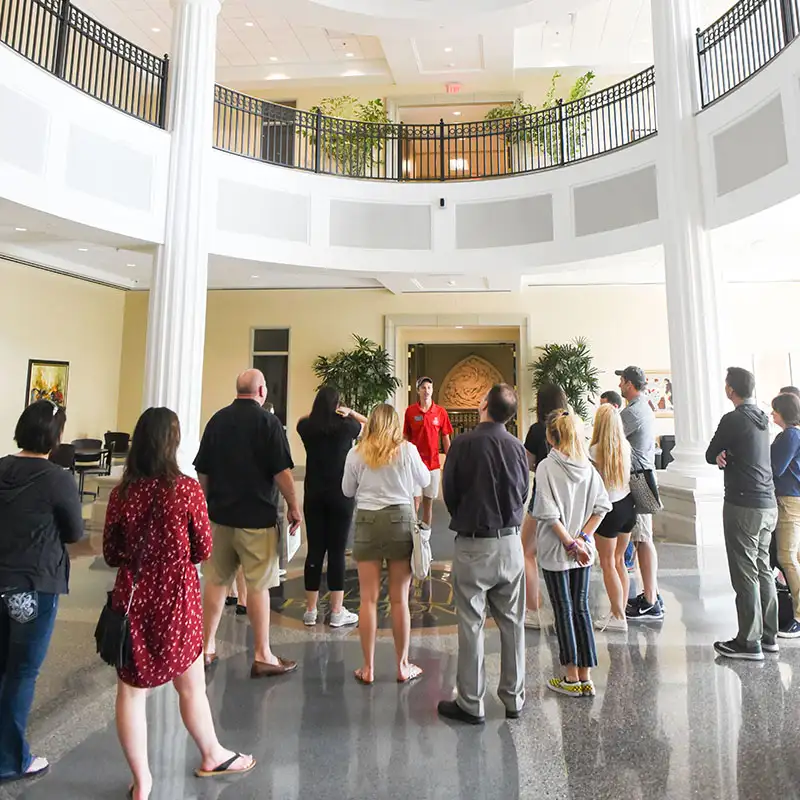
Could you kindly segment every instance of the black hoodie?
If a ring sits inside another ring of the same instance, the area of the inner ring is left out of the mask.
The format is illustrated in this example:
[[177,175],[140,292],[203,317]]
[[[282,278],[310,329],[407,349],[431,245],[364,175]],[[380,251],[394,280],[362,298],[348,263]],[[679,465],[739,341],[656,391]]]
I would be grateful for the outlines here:
[[68,592],[69,558],[64,545],[78,541],[83,535],[81,505],[73,475],[45,459],[11,456],[0,458],[0,589],[34,590],[49,593],[64,594]]
[[770,444],[767,415],[753,403],[743,403],[722,418],[706,453],[707,463],[714,464],[718,455],[724,451],[726,455],[726,466],[724,470],[725,501],[736,506],[752,508],[776,508],[776,503],[770,457]]

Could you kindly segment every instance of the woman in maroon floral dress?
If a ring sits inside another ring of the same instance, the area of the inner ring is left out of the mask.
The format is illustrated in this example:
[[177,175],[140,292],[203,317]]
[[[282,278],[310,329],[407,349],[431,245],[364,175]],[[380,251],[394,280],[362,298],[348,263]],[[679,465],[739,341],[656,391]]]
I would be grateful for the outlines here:
[[181,473],[175,460],[181,434],[177,415],[167,408],[151,408],[144,412],[136,425],[121,484],[112,491],[109,501],[103,540],[104,559],[111,567],[119,567],[112,598],[114,608],[123,612],[128,605],[137,571],[138,575],[129,614],[133,646],[132,663],[119,670],[116,712],[118,736],[135,780],[128,795],[135,800],[147,800],[153,785],[147,754],[146,689],[172,682],[180,697],[180,710],[185,725],[201,752],[201,767],[195,772],[199,777],[248,772],[255,764],[254,758],[224,749],[217,739],[206,692],[202,654],[203,617],[199,579],[195,565],[209,558],[212,544],[206,502],[199,483]]

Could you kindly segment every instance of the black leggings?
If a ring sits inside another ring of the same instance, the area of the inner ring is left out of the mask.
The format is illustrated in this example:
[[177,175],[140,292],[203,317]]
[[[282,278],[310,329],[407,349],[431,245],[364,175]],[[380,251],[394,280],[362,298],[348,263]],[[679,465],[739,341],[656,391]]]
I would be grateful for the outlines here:
[[304,512],[308,549],[304,571],[305,591],[319,591],[324,560],[326,552],[328,557],[327,576],[328,591],[343,591],[345,570],[345,550],[352,523],[354,510],[354,500],[347,498],[311,497],[304,500]]

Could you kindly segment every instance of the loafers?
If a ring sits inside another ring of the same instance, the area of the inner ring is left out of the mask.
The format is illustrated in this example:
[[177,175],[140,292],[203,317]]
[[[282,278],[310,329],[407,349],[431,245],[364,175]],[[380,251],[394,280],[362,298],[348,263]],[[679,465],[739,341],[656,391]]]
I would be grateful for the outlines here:
[[250,677],[253,678],[271,677],[283,675],[293,672],[297,669],[297,662],[279,657],[278,658],[278,664],[270,664],[258,661],[254,661],[251,667]]
[[438,705],[438,714],[445,718],[474,725],[479,725],[485,723],[485,717],[473,715],[462,709],[455,700],[450,701],[440,701]]

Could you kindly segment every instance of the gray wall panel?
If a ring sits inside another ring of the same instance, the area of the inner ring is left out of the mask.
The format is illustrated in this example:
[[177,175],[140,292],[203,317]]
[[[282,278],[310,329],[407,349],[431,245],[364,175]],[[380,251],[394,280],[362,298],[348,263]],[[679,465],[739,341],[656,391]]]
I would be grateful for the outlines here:
[[309,242],[310,198],[304,195],[265,189],[261,187],[227,180],[219,180],[217,210],[217,225],[220,230],[249,235],[256,235],[281,240],[305,243]]
[[421,205],[406,205],[338,200],[332,200],[330,206],[330,245],[370,249],[431,250],[431,206],[427,204]]
[[532,244],[552,241],[554,237],[553,202],[551,194],[503,201],[459,204],[456,208],[456,249],[477,249]]

